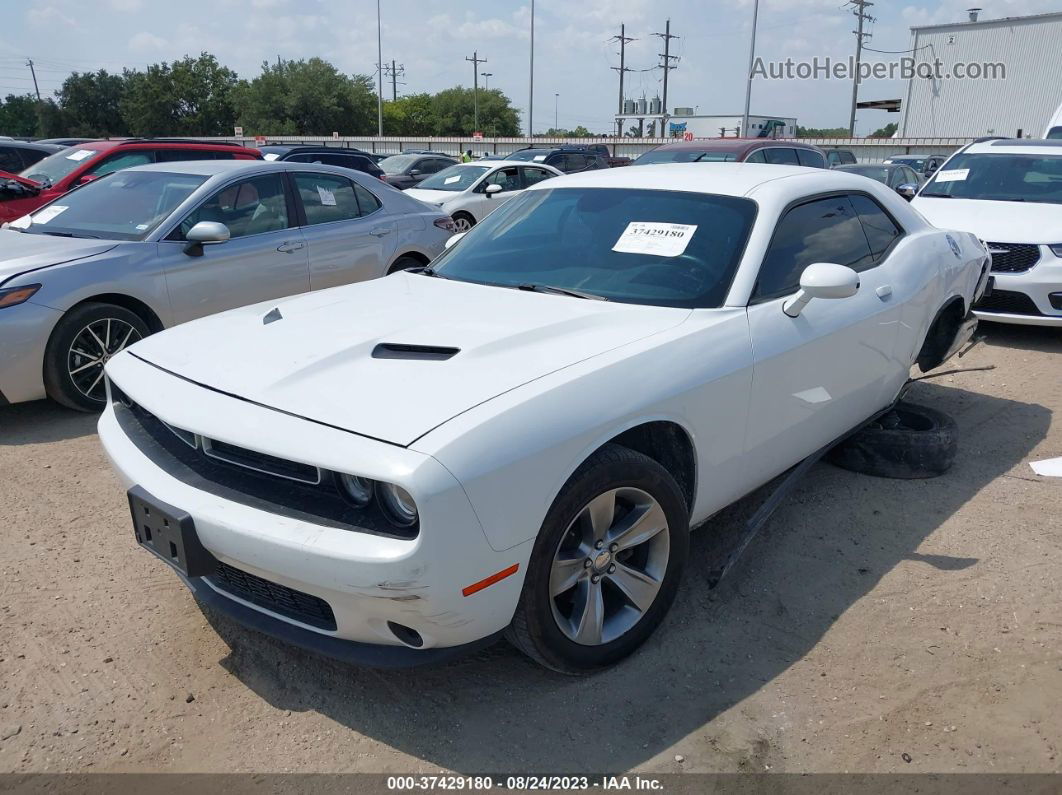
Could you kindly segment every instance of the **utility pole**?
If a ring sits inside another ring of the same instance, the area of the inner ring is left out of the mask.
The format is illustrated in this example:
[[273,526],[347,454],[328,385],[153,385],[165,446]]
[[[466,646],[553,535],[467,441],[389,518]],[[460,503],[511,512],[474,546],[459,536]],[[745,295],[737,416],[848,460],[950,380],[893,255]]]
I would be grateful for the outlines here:
[[474,90],[474,131],[480,131],[478,116],[478,79],[479,73],[478,68],[478,64],[487,62],[487,59],[478,59],[478,51],[474,51],[473,58],[466,57],[465,60],[473,64]]
[[[396,66],[395,60],[392,60],[390,67],[385,66],[385,73],[391,77],[392,85],[393,101],[397,100],[397,85],[400,83],[396,80],[398,76],[404,76],[405,70],[403,65]],[[405,85],[405,83],[400,84]]]
[[558,113],[559,105],[559,93],[555,93],[555,130],[559,129],[559,117]]
[[662,112],[665,117],[667,114],[667,108],[668,76],[670,71],[678,66],[672,64],[672,60],[678,61],[678,56],[673,56],[669,54],[669,47],[671,38],[681,38],[670,33],[670,22],[669,18],[666,22],[665,33],[655,33],[651,35],[661,37],[664,41],[664,52],[658,55],[664,60],[660,66],[664,71],[662,93]]
[[27,59],[27,65],[30,69],[34,84],[34,85],[38,103],[41,101],[40,93],[38,85],[34,67],[34,63],[31,59]]
[[850,137],[855,137],[856,116],[860,78],[859,72],[864,42],[873,34],[864,32],[864,22],[869,21],[873,22],[874,18],[865,13],[865,9],[875,4],[866,0],[849,0],[850,5],[854,6],[853,13],[858,19],[857,31],[853,31],[857,38],[855,61],[855,73],[853,77],[853,86],[850,121]]
[[485,78],[485,91],[489,91],[489,78],[493,76],[493,73],[487,72],[483,72],[479,73]]
[[[618,40],[620,47],[620,67],[609,67],[619,73],[619,96],[617,113],[622,115],[624,100],[624,73],[632,70],[625,67],[625,45],[636,40],[625,36],[625,24],[621,24],[621,31],[619,35],[612,37],[609,41]],[[619,134],[622,135],[623,119],[618,119],[618,126]]]
[[739,132],[738,137],[745,137],[748,133],[753,72],[755,57],[756,40],[758,17],[759,0],[755,0],[750,44],[749,61],[744,111],[742,119],[742,128]]
[[528,135],[529,139],[533,137],[533,88],[534,66],[534,28],[535,0],[531,0],[530,11],[530,59],[529,72],[530,76],[529,83]]
[[382,36],[382,21],[380,7],[380,0],[377,0],[378,32],[378,59],[377,64],[378,86],[378,136],[383,138],[383,102],[382,98],[383,86]]

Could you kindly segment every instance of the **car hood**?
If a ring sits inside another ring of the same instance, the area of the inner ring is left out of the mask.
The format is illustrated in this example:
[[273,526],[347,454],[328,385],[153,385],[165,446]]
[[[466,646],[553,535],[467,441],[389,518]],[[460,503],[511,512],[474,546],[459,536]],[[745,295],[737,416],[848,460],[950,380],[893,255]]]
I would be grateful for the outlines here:
[[983,241],[1016,243],[1057,244],[1062,242],[1062,206],[1057,204],[930,198],[916,197],[911,204],[931,223],[939,228],[966,231],[974,234]]
[[405,193],[407,195],[426,203],[438,206],[456,197],[461,195],[461,192],[415,188],[410,188]]
[[44,268],[63,264],[108,252],[117,246],[117,242],[78,238],[68,238],[26,233],[5,229],[0,231],[0,284],[15,275]]
[[[133,345],[131,354],[172,373],[215,390],[331,426],[403,446],[472,407],[550,373],[672,327],[687,319],[689,310],[619,304],[472,284],[402,272],[385,278],[238,309],[182,325]],[[383,344],[458,349],[446,359],[377,348]]]

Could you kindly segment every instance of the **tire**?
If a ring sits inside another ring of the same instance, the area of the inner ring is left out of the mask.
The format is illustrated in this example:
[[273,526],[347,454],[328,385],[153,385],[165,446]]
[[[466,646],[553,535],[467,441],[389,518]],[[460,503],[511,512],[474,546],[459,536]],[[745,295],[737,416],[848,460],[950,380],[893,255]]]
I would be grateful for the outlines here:
[[400,257],[393,263],[388,271],[388,275],[402,271],[416,268],[420,268],[425,266],[424,262],[412,256],[405,255]]
[[944,474],[953,464],[957,451],[957,429],[953,418],[937,410],[902,401],[888,414],[864,428],[828,453],[827,460],[840,467],[867,475],[898,479],[932,478]]
[[[586,674],[613,664],[635,651],[657,628],[673,602],[688,554],[690,517],[681,491],[671,474],[652,458],[612,443],[594,454],[572,475],[551,506],[535,544],[516,611],[506,636],[514,646],[545,667],[570,675]],[[659,531],[621,549],[607,544],[608,538],[623,541],[624,522],[636,512],[648,519],[638,537],[663,521]],[[604,518],[596,534],[589,513],[591,503],[616,506],[613,512],[597,514]],[[579,605],[599,605],[602,622],[575,620],[594,611],[580,611]],[[641,604],[624,595],[621,584],[638,592]],[[591,539],[603,535],[606,545],[596,549]],[[594,626],[601,627],[595,638]]]
[[151,333],[147,323],[139,316],[126,308],[111,304],[99,303],[86,303],[74,307],[61,318],[52,333],[45,351],[43,372],[46,391],[49,397],[68,408],[88,412],[101,411],[105,404],[105,393],[103,385],[103,367],[115,353]]
[[477,223],[475,218],[467,212],[459,211],[452,216],[452,219],[457,227],[456,232],[457,233],[467,232]]

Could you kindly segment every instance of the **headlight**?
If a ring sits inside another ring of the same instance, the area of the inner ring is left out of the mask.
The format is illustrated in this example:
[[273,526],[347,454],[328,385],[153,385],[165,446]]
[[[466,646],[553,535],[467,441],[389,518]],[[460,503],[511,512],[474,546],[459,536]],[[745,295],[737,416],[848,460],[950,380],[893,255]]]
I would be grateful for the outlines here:
[[1062,243],[1058,244],[1053,244],[1049,246],[1053,254],[1057,257],[1062,258]]
[[23,286],[4,289],[0,289],[0,309],[20,304],[26,301],[31,297],[41,288],[41,284],[34,284]]
[[372,500],[374,484],[371,479],[358,476],[340,473],[336,473],[337,485],[340,492],[350,503],[359,508],[365,507]]
[[415,524],[418,518],[418,513],[416,505],[410,494],[402,488],[393,484],[379,483],[377,491],[382,508],[392,522],[401,527],[409,527]]

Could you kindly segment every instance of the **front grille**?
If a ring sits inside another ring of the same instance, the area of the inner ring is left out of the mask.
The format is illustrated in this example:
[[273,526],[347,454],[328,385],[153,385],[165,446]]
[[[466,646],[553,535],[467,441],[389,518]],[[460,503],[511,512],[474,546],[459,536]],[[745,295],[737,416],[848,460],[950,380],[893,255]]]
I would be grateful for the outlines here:
[[990,242],[985,244],[992,253],[992,272],[998,272],[1015,273],[1027,271],[1037,264],[1041,255],[1040,246],[1031,244],[1015,244]]
[[258,452],[216,440],[202,437],[203,453],[212,458],[259,472],[314,485],[321,482],[321,471],[316,467]]
[[206,578],[218,589],[277,614],[320,629],[334,631],[337,627],[333,610],[327,602],[320,598],[270,581],[219,561],[217,570]]
[[1043,314],[1028,295],[1018,292],[993,289],[991,293],[982,298],[975,306],[975,310],[989,312],[1036,316],[1042,316]]

